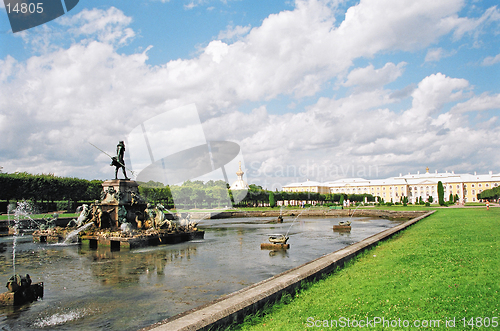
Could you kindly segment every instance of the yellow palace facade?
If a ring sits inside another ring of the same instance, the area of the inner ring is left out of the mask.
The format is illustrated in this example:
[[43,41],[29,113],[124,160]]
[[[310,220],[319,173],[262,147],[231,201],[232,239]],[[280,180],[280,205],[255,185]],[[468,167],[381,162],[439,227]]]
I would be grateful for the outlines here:
[[440,180],[443,184],[445,201],[448,201],[450,194],[458,196],[461,203],[477,201],[477,195],[483,191],[500,185],[500,173],[494,175],[490,170],[489,174],[456,174],[453,172],[437,173],[429,173],[428,167],[425,173],[410,174],[384,179],[369,180],[361,178],[351,178],[321,183],[313,181],[308,181],[300,183],[294,183],[283,186],[283,191],[290,192],[315,192],[323,194],[329,193],[360,194],[369,194],[383,198],[387,202],[391,201],[395,202],[399,202],[401,198],[407,196],[409,203],[415,203],[421,197],[423,201],[428,201],[431,195],[436,203],[438,199],[437,187]]

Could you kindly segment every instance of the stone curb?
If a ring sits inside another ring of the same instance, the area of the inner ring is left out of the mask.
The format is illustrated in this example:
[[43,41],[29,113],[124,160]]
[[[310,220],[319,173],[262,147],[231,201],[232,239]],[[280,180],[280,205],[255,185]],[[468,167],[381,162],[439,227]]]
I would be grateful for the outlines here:
[[213,330],[229,325],[235,322],[241,322],[247,314],[254,313],[269,303],[273,303],[285,293],[292,293],[300,286],[302,281],[311,281],[334,271],[337,267],[341,267],[348,261],[363,251],[384,240],[435,212],[434,210],[392,228],[388,229],[342,249],[326,255],[257,283],[201,306],[177,315],[147,327],[141,330],[168,331],[180,331]]

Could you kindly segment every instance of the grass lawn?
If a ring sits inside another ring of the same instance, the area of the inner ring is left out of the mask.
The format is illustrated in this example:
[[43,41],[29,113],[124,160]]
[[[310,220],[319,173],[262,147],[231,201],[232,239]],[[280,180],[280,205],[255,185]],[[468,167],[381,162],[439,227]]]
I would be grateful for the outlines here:
[[434,214],[356,258],[345,267],[318,282],[308,285],[292,298],[286,296],[278,303],[269,307],[261,315],[248,317],[244,324],[232,326],[231,330],[295,330],[366,329],[358,327],[362,325],[371,330],[415,330],[421,328],[431,330],[445,329],[468,330],[473,328],[500,330],[500,208],[485,209],[443,208]]
[[[53,213],[49,213],[47,214],[36,214],[30,215],[31,218],[35,220],[37,219],[41,219],[45,217],[47,219],[52,218]],[[77,213],[61,213],[63,214],[59,214],[59,218],[76,218],[81,214]],[[9,215],[0,215],[0,220],[6,220],[11,219],[9,220],[14,220],[14,216],[12,213],[9,217]]]

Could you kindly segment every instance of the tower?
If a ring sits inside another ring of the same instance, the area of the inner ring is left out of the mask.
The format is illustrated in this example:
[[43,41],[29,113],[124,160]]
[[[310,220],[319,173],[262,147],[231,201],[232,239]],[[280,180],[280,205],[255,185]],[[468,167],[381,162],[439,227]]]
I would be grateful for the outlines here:
[[230,190],[234,191],[235,190],[248,190],[249,188],[248,184],[243,180],[243,177],[244,173],[241,168],[241,161],[239,161],[239,168],[236,174],[238,177],[238,179],[231,185]]

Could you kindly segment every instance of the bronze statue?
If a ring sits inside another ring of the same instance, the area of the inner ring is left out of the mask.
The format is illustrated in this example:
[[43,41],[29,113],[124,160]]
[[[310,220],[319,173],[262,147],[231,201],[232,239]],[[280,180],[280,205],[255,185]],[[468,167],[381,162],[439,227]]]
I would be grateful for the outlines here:
[[117,146],[117,155],[116,157],[112,157],[112,161],[111,165],[116,167],[115,168],[115,179],[118,179],[117,175],[118,171],[121,167],[126,180],[130,179],[127,177],[124,159],[125,147],[124,141],[120,141]]

